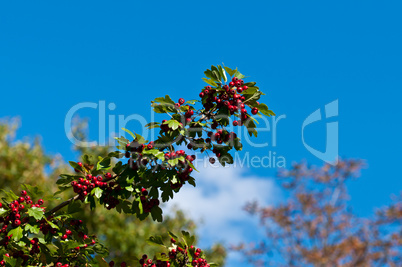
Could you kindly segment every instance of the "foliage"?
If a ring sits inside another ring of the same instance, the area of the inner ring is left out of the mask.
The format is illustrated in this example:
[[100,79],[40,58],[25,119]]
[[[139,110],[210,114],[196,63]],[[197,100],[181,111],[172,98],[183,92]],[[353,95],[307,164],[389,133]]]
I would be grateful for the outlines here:
[[[148,123],[149,128],[160,127],[159,137],[152,141],[145,140],[142,136],[124,129],[131,136],[130,140],[122,136],[117,139],[117,150],[100,155],[83,154],[80,162],[68,161],[75,173],[62,173],[56,183],[59,191],[52,195],[48,195],[49,189],[43,192],[37,187],[26,185],[19,195],[11,191],[3,191],[2,206],[0,217],[2,225],[0,255],[4,255],[1,264],[7,266],[30,265],[43,266],[52,264],[56,266],[85,265],[107,266],[103,258],[109,255],[108,250],[88,227],[87,220],[80,219],[77,215],[85,207],[95,210],[102,208],[124,214],[133,215],[142,221],[150,218],[161,223],[163,219],[160,203],[169,201],[185,184],[196,185],[195,180],[191,175],[195,168],[192,163],[196,157],[174,147],[184,144],[194,151],[199,150],[203,152],[210,151],[215,154],[220,164],[224,166],[233,163],[232,150],[242,150],[241,141],[234,132],[229,132],[227,128],[232,117],[237,118],[233,125],[245,126],[250,136],[258,136],[253,117],[248,114],[246,107],[250,108],[253,115],[261,113],[269,116],[274,114],[266,105],[257,102],[263,93],[255,86],[255,82],[243,83],[244,76],[239,71],[220,66],[213,66],[207,71],[205,80],[209,85],[204,87],[200,95],[201,101],[185,101],[181,97],[176,104],[168,95],[155,99],[151,105],[156,113],[167,113],[171,118],[160,123],[154,122]],[[201,250],[192,248],[195,239],[188,232],[182,231],[182,241],[172,242],[171,246],[164,246],[169,256],[156,253],[152,262],[149,257],[144,266],[214,266],[207,262]],[[51,209],[47,208],[43,200],[52,200],[75,192],[72,197]],[[149,241],[162,245],[164,239],[160,236],[150,237]],[[196,109],[195,103],[201,103],[203,107]],[[229,83],[226,71],[233,77]],[[129,258],[130,264],[135,264],[137,260]],[[215,162],[215,158],[210,158],[210,163]],[[97,230],[93,223],[91,230]],[[176,236],[170,232],[171,239]],[[120,266],[126,266],[126,261]]]

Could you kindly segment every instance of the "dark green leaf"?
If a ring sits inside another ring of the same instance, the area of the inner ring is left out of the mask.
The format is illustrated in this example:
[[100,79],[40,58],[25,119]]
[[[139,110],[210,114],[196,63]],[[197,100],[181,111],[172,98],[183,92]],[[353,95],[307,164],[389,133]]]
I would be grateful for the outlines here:
[[161,236],[152,236],[147,240],[148,243],[153,244],[154,244],[165,247],[164,242],[163,244],[163,240]]
[[156,206],[151,209],[151,214],[154,221],[162,222],[163,220],[162,213],[162,209],[160,207]]

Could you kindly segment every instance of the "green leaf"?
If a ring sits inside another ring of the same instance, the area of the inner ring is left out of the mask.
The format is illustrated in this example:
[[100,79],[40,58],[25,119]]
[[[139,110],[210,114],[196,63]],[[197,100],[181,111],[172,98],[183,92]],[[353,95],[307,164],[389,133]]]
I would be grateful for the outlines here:
[[0,216],[1,216],[7,213],[9,211],[3,208],[0,208]]
[[269,110],[267,105],[263,103],[261,103],[261,104],[257,106],[257,107],[259,111],[260,112],[265,115],[268,116],[275,115],[275,113],[273,113],[273,112]]
[[81,171],[83,171],[83,167],[82,167],[75,162],[71,161],[69,161],[69,164],[75,169]]
[[197,102],[201,102],[198,100],[189,100],[184,103],[186,104],[192,104],[192,105],[196,103]]
[[235,71],[234,76],[238,78],[239,79],[241,79],[245,77],[243,74],[241,74],[237,69],[236,72]]
[[172,99],[171,99],[169,95],[167,95],[164,97],[154,98],[156,99],[152,102],[157,102],[163,104],[173,105],[174,107],[175,103]]
[[213,80],[205,78],[202,78],[206,83],[212,86],[217,87],[217,85]]
[[160,207],[156,206],[151,209],[151,214],[154,221],[162,222],[163,220],[162,213],[162,209]]
[[33,225],[27,224],[25,227],[25,231],[28,231],[33,234],[38,234],[40,229],[39,228],[37,225]]
[[37,220],[39,220],[43,218],[44,214],[44,213],[43,209],[42,209],[38,207],[31,207],[33,208],[28,208],[28,215],[35,218]]
[[192,169],[198,172],[199,172],[195,167],[190,161],[186,159],[187,162]]
[[187,246],[189,247],[193,245],[195,240],[195,237],[190,235],[190,233],[186,231],[182,231],[183,239]]
[[149,129],[158,128],[160,127],[160,123],[156,122],[152,122],[145,125],[145,127],[147,127]]
[[223,78],[224,82],[227,82],[227,78],[225,70],[221,67],[223,66],[218,65],[218,69],[221,77]]
[[144,144],[148,142],[149,141],[145,140],[145,138],[138,134],[136,134],[136,136],[135,141],[139,143],[140,144]]
[[163,240],[161,236],[152,236],[146,241],[150,244],[153,244],[165,247],[164,242],[163,244]]
[[106,170],[110,168],[111,166],[111,158],[109,157],[101,158],[100,156],[100,160],[97,164],[97,170]]
[[234,70],[231,69],[231,68],[224,66],[224,68],[228,73],[231,77],[232,76],[237,72],[237,68]]
[[101,188],[97,187],[93,189],[92,188],[91,194],[94,194],[96,198],[99,198],[97,199],[101,198],[102,194],[103,194],[103,190]]
[[180,122],[179,122],[175,120],[170,120],[167,122],[170,129],[175,130],[179,128],[181,128],[181,126]]
[[133,139],[137,138],[136,137],[134,133],[129,130],[125,128],[122,128],[122,130],[123,130],[129,134],[130,134]]
[[170,237],[176,239],[174,240],[178,240],[178,237],[170,231],[168,231],[168,233]]
[[259,91],[250,96],[249,95],[245,95],[245,99],[246,97],[245,101],[242,102],[245,103],[258,100],[260,98],[261,94],[261,92]]
[[9,231],[8,234],[8,235],[12,235],[12,239],[15,241],[19,241],[22,238],[23,234],[23,230],[20,226],[16,228]]
[[17,199],[19,197],[13,193],[15,192],[13,192],[10,190],[11,191],[7,191],[3,189],[2,190],[0,190],[4,192],[6,196],[6,200],[9,202],[11,202]]
[[192,185],[194,187],[196,187],[195,179],[192,177],[191,176],[188,180],[188,183]]

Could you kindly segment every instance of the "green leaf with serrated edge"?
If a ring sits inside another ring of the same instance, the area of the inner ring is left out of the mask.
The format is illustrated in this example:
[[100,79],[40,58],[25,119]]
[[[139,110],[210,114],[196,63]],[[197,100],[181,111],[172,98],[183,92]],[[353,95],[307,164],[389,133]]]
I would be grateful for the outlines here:
[[121,128],[121,129],[129,134],[130,134],[130,135],[134,140],[136,138],[135,134],[129,130],[125,128]]
[[180,122],[179,122],[175,120],[169,120],[168,123],[169,128],[173,130],[175,130],[179,128],[181,128],[181,126]]
[[136,134],[136,140],[135,138],[136,142],[138,142],[140,144],[144,144],[148,142],[148,140],[145,140],[145,138],[138,134]]
[[233,142],[234,147],[237,151],[241,151],[243,146],[242,143],[241,143],[239,138],[236,138]]
[[234,76],[238,78],[239,79],[244,79],[242,78],[246,77],[237,70],[234,74]]
[[22,238],[23,234],[23,230],[20,226],[16,228],[9,231],[8,234],[9,236],[12,235],[12,240],[17,241],[18,241]]
[[217,87],[217,84],[213,81],[209,79],[206,78],[202,78],[206,83],[212,86]]
[[4,209],[5,208],[0,208],[0,216],[1,216],[7,213],[9,211]]
[[169,184],[166,184],[165,186],[161,188],[162,192],[161,197],[163,202],[167,202],[169,199],[170,198],[174,199],[173,198],[173,191]]
[[261,94],[261,92],[257,92],[255,93],[249,97],[248,96],[250,95],[245,95],[246,98],[245,101],[242,102],[245,103],[252,101],[257,100],[260,98]]
[[28,231],[33,234],[38,234],[40,230],[38,226],[37,225],[33,225],[27,224],[24,229],[26,230],[24,231]]
[[182,235],[183,235],[182,238],[185,243],[187,247],[189,247],[193,245],[195,240],[195,237],[190,235],[190,233],[186,231],[181,231]]
[[256,87],[249,87],[247,90],[243,91],[243,95],[246,97],[248,95],[252,95],[256,93],[257,92],[259,92],[259,89]]
[[151,214],[154,221],[162,222],[163,220],[162,213],[162,209],[160,207],[156,206],[154,206],[151,210]]
[[206,77],[211,79],[214,80],[215,79],[214,75],[213,75],[211,70],[207,69],[208,70],[204,71],[204,73]]
[[168,160],[168,163],[172,166],[174,166],[178,164],[179,160],[177,157],[176,159],[174,159]]
[[109,157],[101,158],[100,156],[100,160],[97,164],[97,170],[108,170],[111,166],[111,158]]
[[97,187],[93,189],[92,188],[91,194],[95,195],[95,197],[99,199],[99,197],[100,199],[103,193],[103,190],[101,188]]
[[257,107],[259,111],[260,112],[265,115],[267,116],[276,115],[271,111],[269,110],[267,105],[263,103],[261,103],[261,104],[257,106]]
[[167,95],[164,97],[155,98],[154,102],[157,102],[163,104],[173,105],[176,103],[169,97],[171,96]]
[[161,246],[166,248],[166,247],[163,242],[163,240],[161,236],[151,236],[148,240],[147,238],[147,242],[150,244],[153,244]]
[[44,213],[43,209],[42,209],[38,207],[31,207],[33,208],[28,208],[28,215],[35,218],[37,220],[39,220],[43,218],[44,214]]
[[227,78],[225,70],[221,67],[223,66],[218,65],[218,68],[220,76],[223,78],[224,82],[227,82]]
[[232,76],[236,73],[237,69],[237,68],[234,70],[231,69],[231,68],[224,66],[224,68],[228,73],[231,77]]
[[159,197],[159,191],[157,187],[155,186],[151,187],[151,188],[149,192],[149,196],[155,199],[158,199]]
[[10,190],[11,191],[7,191],[3,189],[0,190],[6,195],[6,198],[5,199],[9,202],[11,202],[17,199],[18,197],[18,196],[14,194],[15,193]]
[[36,186],[32,186],[28,184],[22,184],[22,186],[28,193],[33,199],[40,198],[47,198],[42,196],[44,196],[44,194],[43,190],[41,190]]

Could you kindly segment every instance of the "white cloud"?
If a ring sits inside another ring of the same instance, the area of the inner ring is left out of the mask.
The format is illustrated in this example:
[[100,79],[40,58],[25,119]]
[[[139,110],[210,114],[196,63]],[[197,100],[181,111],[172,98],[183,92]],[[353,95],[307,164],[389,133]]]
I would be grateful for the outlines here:
[[227,245],[231,244],[235,244],[241,241],[251,241],[250,237],[261,232],[258,228],[258,218],[252,218],[242,209],[247,202],[256,200],[263,205],[269,205],[277,201],[280,196],[280,190],[275,186],[274,179],[267,177],[260,177],[249,173],[247,169],[243,168],[223,167],[218,168],[209,166],[200,170],[200,173],[195,174],[197,185],[196,189],[189,185],[184,186],[179,193],[175,195],[174,199],[169,201],[167,206],[168,210],[176,206],[187,212],[190,217],[198,222],[202,222],[197,232],[201,237],[201,243],[210,245],[214,242],[220,241]]

